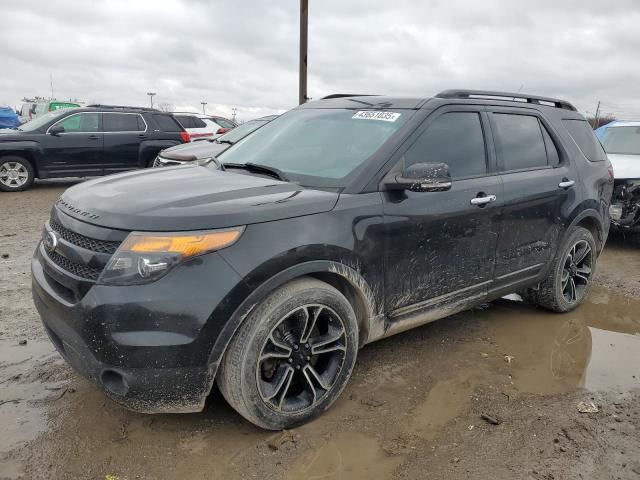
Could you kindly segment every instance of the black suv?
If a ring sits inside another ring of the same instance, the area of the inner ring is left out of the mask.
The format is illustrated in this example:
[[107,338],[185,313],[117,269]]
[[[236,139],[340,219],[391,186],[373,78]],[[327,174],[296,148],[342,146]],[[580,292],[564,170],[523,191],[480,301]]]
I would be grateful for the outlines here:
[[360,346],[516,291],[533,304],[561,313],[576,308],[586,295],[609,228],[608,210],[613,184],[611,167],[585,119],[568,102],[519,94],[467,91],[447,91],[427,99],[336,95],[300,106],[270,122],[205,166],[168,167],[92,180],[68,189],[55,204],[32,262],[33,298],[51,339],[66,360],[123,406],[142,412],[192,412],[201,410],[215,380],[228,402],[248,420],[269,430],[300,424],[323,412],[336,400],[351,375]]
[[0,134],[0,191],[19,191],[28,189],[36,178],[49,178],[99,176],[135,169],[150,167],[157,154],[161,150],[190,140],[189,135],[171,114],[152,109],[132,107],[94,105],[85,108],[57,110],[44,115],[13,130],[3,130]]

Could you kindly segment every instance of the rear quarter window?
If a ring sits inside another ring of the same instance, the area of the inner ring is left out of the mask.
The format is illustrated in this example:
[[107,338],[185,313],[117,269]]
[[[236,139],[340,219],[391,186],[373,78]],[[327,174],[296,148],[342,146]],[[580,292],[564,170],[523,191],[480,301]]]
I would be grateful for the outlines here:
[[168,132],[179,132],[183,131],[183,129],[179,122],[172,116],[167,114],[153,114],[153,118],[158,127],[161,131]]
[[603,161],[606,159],[606,155],[601,145],[590,126],[585,120],[569,119],[563,119],[563,123],[567,130],[586,158],[592,162]]

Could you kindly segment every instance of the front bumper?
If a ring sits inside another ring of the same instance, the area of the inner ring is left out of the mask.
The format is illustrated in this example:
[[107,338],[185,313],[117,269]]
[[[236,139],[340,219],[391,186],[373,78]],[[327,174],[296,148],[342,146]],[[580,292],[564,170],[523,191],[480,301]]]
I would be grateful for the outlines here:
[[[77,302],[64,296],[55,280],[55,274],[66,274],[48,259],[43,247],[39,244],[32,261],[32,290],[33,300],[51,340],[61,354],[76,371],[97,385],[113,400],[131,410],[147,413],[200,411],[211,388],[219,360],[210,358],[216,335],[226,319],[212,318],[212,312],[228,293],[241,279],[217,253],[205,255],[191,265],[178,266],[163,278],[149,285],[121,287],[94,285]],[[211,272],[215,272],[215,279],[211,279]]]

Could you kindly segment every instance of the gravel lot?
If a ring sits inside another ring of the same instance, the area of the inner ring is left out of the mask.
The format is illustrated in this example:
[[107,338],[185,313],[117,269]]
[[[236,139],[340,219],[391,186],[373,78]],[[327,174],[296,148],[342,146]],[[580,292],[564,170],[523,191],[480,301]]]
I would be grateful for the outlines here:
[[[70,183],[41,183],[26,193],[0,194],[0,478],[53,479],[172,479],[177,478],[344,479],[427,478],[506,479],[640,479],[640,247],[612,237],[599,261],[597,285],[584,305],[571,314],[559,315],[533,309],[516,300],[502,300],[365,347],[360,353],[354,376],[338,403],[320,419],[290,432],[263,432],[238,417],[215,392],[202,414],[146,416],[129,412],[111,403],[90,384],[73,374],[49,343],[31,301],[29,261],[53,202]],[[579,413],[579,402],[598,409],[596,413]]]

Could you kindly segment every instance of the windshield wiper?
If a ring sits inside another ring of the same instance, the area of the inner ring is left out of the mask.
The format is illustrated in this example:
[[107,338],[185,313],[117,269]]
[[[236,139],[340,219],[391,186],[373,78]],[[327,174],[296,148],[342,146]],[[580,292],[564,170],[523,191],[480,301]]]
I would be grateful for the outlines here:
[[215,141],[220,144],[226,144],[233,145],[234,143],[233,141],[229,140],[224,140],[226,139],[220,140],[221,139],[216,139]]
[[276,168],[265,165],[257,164],[248,162],[244,164],[234,163],[225,163],[222,165],[226,168],[233,168],[244,169],[251,172],[258,173],[266,174],[274,177],[280,180],[285,182],[289,181],[282,171]]

